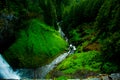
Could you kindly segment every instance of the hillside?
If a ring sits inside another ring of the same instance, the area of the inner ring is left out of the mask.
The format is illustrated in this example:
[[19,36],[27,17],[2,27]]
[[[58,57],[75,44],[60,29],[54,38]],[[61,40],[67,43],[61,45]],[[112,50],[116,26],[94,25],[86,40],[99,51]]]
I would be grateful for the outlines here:
[[[61,54],[68,51],[67,47],[71,43],[76,46],[77,49],[74,54],[69,55],[62,63],[58,64],[56,68],[47,75],[46,78],[54,78],[58,79],[62,77],[66,79],[69,78],[85,78],[89,76],[92,76],[103,73],[106,74],[116,73],[120,72],[120,65],[119,61],[120,53],[120,16],[120,0],[23,0],[1,0],[0,3],[0,52],[5,58],[10,65],[15,68],[37,68],[52,62],[52,60]],[[67,43],[64,38],[61,37],[58,31],[58,26],[62,29],[68,39]],[[59,26],[58,25],[59,22]]]

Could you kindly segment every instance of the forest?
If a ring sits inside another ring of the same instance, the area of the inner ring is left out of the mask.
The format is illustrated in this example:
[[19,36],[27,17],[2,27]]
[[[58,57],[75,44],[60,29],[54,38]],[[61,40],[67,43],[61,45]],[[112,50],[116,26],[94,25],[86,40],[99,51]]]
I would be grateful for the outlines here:
[[[46,78],[64,79],[75,78],[84,78],[87,76],[92,76],[100,73],[103,74],[119,73],[120,71],[120,15],[120,0],[0,0],[0,52],[5,58],[8,63],[14,68],[32,68],[34,69],[40,67],[49,63],[55,58],[61,54],[68,51],[69,44],[71,43],[77,47],[75,53],[68,56],[60,63],[52,71],[47,74]],[[67,37],[69,42],[66,42],[64,38],[59,35],[58,28],[59,30],[57,22]]]

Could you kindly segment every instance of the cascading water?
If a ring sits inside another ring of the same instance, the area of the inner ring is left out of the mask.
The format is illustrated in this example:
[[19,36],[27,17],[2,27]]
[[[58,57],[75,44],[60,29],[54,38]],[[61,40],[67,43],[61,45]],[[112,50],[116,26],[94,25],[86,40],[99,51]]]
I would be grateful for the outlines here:
[[[68,50],[69,48],[69,51],[65,53],[62,54],[55,59],[49,64],[45,66],[44,65],[41,69],[42,71],[40,72],[42,72],[40,76],[42,77],[40,78],[44,78],[48,72],[52,70],[52,69],[56,67],[56,65],[66,58],[69,54],[73,54],[76,49],[76,47],[71,44],[70,43]],[[58,27],[59,30],[58,30],[62,38],[63,38],[67,41],[68,41],[67,37],[65,35],[60,26],[60,22],[57,23]]]
[[20,79],[20,78],[17,74],[17,73],[13,71],[13,70],[10,66],[4,59],[0,53],[0,79]]
[[[40,77],[40,78],[44,78],[48,72],[49,73],[54,67],[55,69],[56,65],[66,58],[69,54],[73,54],[76,49],[76,47],[71,44],[69,46],[69,51],[65,53],[62,54],[52,61],[51,63],[40,68],[39,68],[41,72]],[[65,35],[62,30],[60,26],[60,23],[57,23],[59,31],[60,34],[62,38],[64,38],[67,42],[68,40],[66,36],[65,38]],[[39,71],[39,70],[38,69],[38,71]]]
[[[60,25],[62,21],[61,22],[57,22],[58,30],[59,28],[58,32],[59,32],[61,37],[67,41],[65,42],[68,42],[68,38],[67,38],[62,30]],[[74,53],[74,52],[76,49],[77,48],[73,45],[71,44],[69,45],[69,49],[68,53],[70,54]]]
[[58,33],[59,32],[61,37],[66,40],[67,43],[68,41],[68,39],[65,35],[65,34],[62,30],[60,25],[62,21],[61,22],[57,22],[58,29]]

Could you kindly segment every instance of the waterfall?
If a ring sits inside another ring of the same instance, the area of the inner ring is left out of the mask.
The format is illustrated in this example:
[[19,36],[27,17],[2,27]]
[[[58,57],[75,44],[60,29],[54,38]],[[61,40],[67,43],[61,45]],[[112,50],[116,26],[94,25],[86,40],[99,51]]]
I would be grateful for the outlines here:
[[0,53],[0,79],[20,79],[20,78],[17,74],[17,73],[13,71],[13,70],[10,66],[4,59]]
[[[65,35],[61,28],[61,25],[60,27],[62,20],[61,22],[57,22],[58,29],[58,33],[59,32],[61,37],[66,40],[67,43],[68,41],[68,39]],[[69,49],[68,53],[71,54],[73,54],[76,49],[76,47],[74,45],[70,44],[68,49]]]
[[65,42],[68,42],[68,38],[66,37],[64,32],[62,31],[61,26],[60,27],[62,20],[61,22],[57,22],[58,29],[58,33],[59,32],[61,37],[67,41]]

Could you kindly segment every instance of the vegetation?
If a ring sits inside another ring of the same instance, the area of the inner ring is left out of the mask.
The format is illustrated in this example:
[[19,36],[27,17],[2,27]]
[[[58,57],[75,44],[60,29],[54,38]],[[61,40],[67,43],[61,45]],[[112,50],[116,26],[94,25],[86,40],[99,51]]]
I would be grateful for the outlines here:
[[[118,34],[120,33],[120,29],[119,25],[120,17],[119,18],[120,14],[120,1],[116,0],[90,0],[80,0],[70,8],[69,9],[68,13],[66,13],[63,19],[63,24],[62,24],[64,31],[68,31],[70,32],[66,32],[67,36],[70,38],[70,42],[71,42],[78,46],[77,48],[77,52],[82,52],[92,50],[96,50],[100,52],[102,56],[102,60],[101,61],[102,63],[101,68],[101,72],[105,73],[118,72],[120,71],[118,66],[120,66],[119,62],[119,58],[120,54],[119,47],[120,38]],[[110,69],[104,66],[108,65],[107,64],[111,66],[112,68]],[[69,16],[66,16],[67,15]]]
[[[17,38],[18,36],[18,38],[14,44],[12,44],[10,48],[5,52],[5,56],[6,58],[11,64],[12,65],[16,67],[26,67],[30,68],[34,67],[32,68],[38,67],[45,64],[49,61],[50,58],[52,58],[59,53],[64,50],[67,44],[66,43],[60,36],[58,32],[52,29],[48,26],[42,23],[41,23],[37,20],[32,20],[28,22],[29,28],[25,30],[21,30],[18,35]],[[44,61],[45,60],[47,61]]]
[[[120,1],[116,0],[92,0],[91,1],[87,0],[81,0],[72,5],[67,6],[68,11],[65,11],[67,12],[63,14],[63,19],[62,28],[69,38],[69,42],[72,43],[77,46],[77,50],[76,53],[81,53],[79,54],[74,54],[70,56],[64,61],[60,64],[59,64],[57,68],[50,73],[49,73],[47,77],[57,78],[59,79],[60,78],[76,78],[75,74],[77,71],[79,75],[76,77],[79,78],[82,74],[92,74],[87,72],[98,73],[108,73],[118,72],[120,71],[119,66],[120,68],[119,59],[120,54],[119,48],[120,36],[119,38],[120,29],[119,25],[120,17],[119,19],[120,13]],[[78,58],[78,56],[82,56],[82,53],[89,53],[85,56]],[[91,57],[93,52],[95,56],[96,53],[96,55],[95,59],[94,59]],[[95,50],[99,52],[100,54],[99,56],[97,53],[92,50]],[[72,59],[74,55],[76,58],[77,56],[78,62],[76,59]],[[56,75],[53,73],[57,72],[60,74]],[[83,66],[82,63],[85,61],[86,62]],[[91,51],[91,53],[87,52],[85,51]],[[84,67],[84,69],[80,68],[83,67]],[[92,63],[93,61],[94,65]],[[93,66],[95,67],[91,67],[92,66]],[[82,72],[83,69],[83,73]]]
[[[33,0],[23,0],[25,1],[17,0],[7,0],[3,1],[0,1],[0,50],[3,54],[7,60],[12,66],[16,63],[15,67],[29,67],[36,68],[36,67],[44,65],[44,61],[45,62],[47,63],[49,59],[53,58],[65,50],[67,43],[61,38],[59,34],[56,30],[58,29],[57,22],[60,22],[60,25],[63,31],[68,38],[69,39],[68,43],[71,43],[77,47],[76,53],[69,56],[52,71],[48,74],[47,78],[55,78],[59,79],[76,78],[76,77],[80,78],[88,77],[84,74],[91,74],[95,75],[98,73],[107,73],[120,72],[120,62],[119,64],[120,51],[119,46],[120,48],[120,35],[119,37],[120,31],[120,0]],[[11,15],[15,17],[10,20],[9,16]],[[80,75],[83,75],[83,77],[80,77]],[[6,24],[7,21],[7,26]]]
[[[95,51],[90,51],[86,52],[78,53],[71,55],[60,64],[58,65],[56,69],[52,72],[50,74],[52,78],[59,78],[59,76],[63,76],[71,79],[71,78],[73,79],[77,77],[78,78],[86,78],[82,76],[90,76],[90,74],[89,75],[86,73],[91,73],[91,74],[94,73],[94,75],[96,71],[97,75],[100,71],[100,68],[102,63],[100,59],[100,55],[101,55],[99,52]],[[61,71],[61,74],[57,75],[57,73],[55,76],[54,72],[55,73],[54,71],[59,71],[59,74]]]

